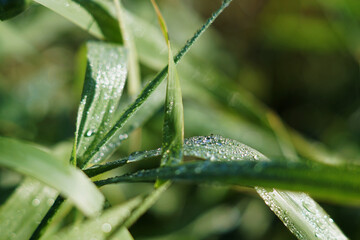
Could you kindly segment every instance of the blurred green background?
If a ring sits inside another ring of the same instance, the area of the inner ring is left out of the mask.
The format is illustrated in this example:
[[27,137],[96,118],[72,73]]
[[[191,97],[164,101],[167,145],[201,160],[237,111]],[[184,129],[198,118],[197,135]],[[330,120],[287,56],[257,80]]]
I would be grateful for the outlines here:
[[[185,136],[219,134],[242,141],[269,156],[278,156],[277,144],[273,137],[263,131],[263,127],[232,108],[233,95],[208,93],[208,88],[194,82],[205,74],[212,76],[215,70],[220,74],[216,81],[220,85],[227,85],[236,93],[237,89],[245,90],[250,99],[257,98],[281,117],[285,123],[312,141],[319,142],[316,146],[328,148],[348,161],[357,163],[360,159],[360,86],[359,78],[360,44],[360,2],[356,0],[287,1],[283,0],[234,0],[230,7],[220,16],[213,26],[194,47],[191,54],[191,62],[194,68],[202,69],[201,74],[193,75],[183,84],[185,116]],[[24,13],[8,21],[0,22],[0,135],[28,140],[53,148],[63,157],[69,155],[75,128],[77,108],[81,93],[86,60],[84,42],[94,38],[60,16],[34,3]],[[153,208],[130,229],[136,239],[294,239],[291,234],[251,189],[175,184]],[[221,1],[191,0],[164,0],[159,2],[168,25],[171,39],[176,46],[181,46],[211,13]],[[321,204],[350,239],[360,239],[360,209],[356,206],[337,206],[323,200]],[[161,145],[163,110],[159,109],[143,127],[141,145],[124,144],[116,155],[123,156],[134,150],[157,148]],[[125,184],[103,188],[110,201],[115,204],[150,188],[149,184]],[[143,0],[134,1],[126,0],[123,6],[157,27],[157,20],[149,1]],[[0,168],[0,202],[4,201],[22,178],[16,174]],[[156,65],[165,65],[159,60],[167,51],[152,57],[153,65],[142,62],[141,67],[143,84],[157,72]],[[186,75],[186,66],[179,64],[179,71]]]

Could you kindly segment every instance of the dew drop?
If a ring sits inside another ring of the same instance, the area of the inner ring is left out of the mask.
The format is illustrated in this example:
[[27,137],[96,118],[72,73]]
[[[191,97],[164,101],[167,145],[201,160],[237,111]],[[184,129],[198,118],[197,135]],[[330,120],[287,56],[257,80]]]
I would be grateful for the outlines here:
[[48,206],[52,206],[54,202],[54,199],[53,198],[49,198],[47,201]]
[[108,223],[104,223],[103,225],[102,223],[101,229],[103,232],[108,233],[112,230],[112,226]]
[[39,199],[35,198],[34,200],[33,198],[32,204],[34,207],[39,206],[41,202]]
[[119,137],[119,141],[120,139],[122,141],[127,139],[128,138],[128,134],[123,134],[119,135],[118,139]]
[[86,137],[90,137],[94,135],[96,132],[95,130],[91,129],[90,129],[86,131],[85,135]]

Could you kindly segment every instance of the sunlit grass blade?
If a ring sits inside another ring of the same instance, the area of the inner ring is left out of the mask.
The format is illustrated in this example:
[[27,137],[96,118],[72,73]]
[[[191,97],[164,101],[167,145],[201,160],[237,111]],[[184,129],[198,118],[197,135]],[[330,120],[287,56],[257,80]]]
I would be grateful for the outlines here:
[[[120,130],[128,120],[138,110],[154,91],[164,79],[166,77],[168,69],[168,65],[158,73],[154,79],[147,84],[133,104],[132,104],[125,110],[120,118],[113,127],[96,147],[92,148],[91,154],[85,158],[88,159],[93,159],[95,154],[100,152],[101,148],[108,148],[109,144],[112,143],[111,139],[118,134]],[[174,56],[174,61],[176,65],[188,51],[197,40],[215,20],[229,4],[230,4],[231,0],[225,0],[222,4],[212,15],[198,31],[194,34],[192,38],[188,40],[184,47]],[[67,6],[67,0],[58,0],[55,7],[52,6],[52,4],[47,4],[39,0],[38,1],[39,3],[66,17],[73,22],[77,22],[77,18],[76,11],[68,12],[64,10]],[[130,26],[132,26],[130,20],[129,22]],[[94,2],[98,1],[91,1]]]
[[129,25],[126,20],[127,20],[125,16],[125,12],[123,8],[121,0],[114,0],[114,2],[116,9],[118,21],[122,36],[124,45],[128,50],[128,69],[129,74],[128,78],[127,85],[128,92],[131,97],[136,97],[140,89],[141,85],[140,76],[140,72],[137,54],[136,46],[135,46],[132,34],[129,28]]
[[[357,169],[343,169],[320,164],[310,165],[301,162],[297,163],[275,162],[269,161],[264,155],[241,143],[215,135],[206,137],[195,137],[185,140],[184,149],[184,156],[207,159],[204,161],[192,162],[175,166],[170,166],[149,170],[142,170],[138,172],[96,182],[98,186],[119,182],[133,182],[154,181],[159,178],[166,180],[183,180],[197,182],[226,183],[253,187],[257,186],[286,189],[297,191],[305,191],[320,197],[335,201],[359,203],[360,197],[359,193],[360,183],[357,179],[359,174]],[[257,191],[274,212],[295,235],[300,238],[310,239],[318,235],[323,240],[334,236],[338,239],[347,239],[331,219],[317,203],[304,193],[295,193],[271,189],[256,187]]]
[[29,239],[31,235],[47,211],[53,203],[58,193],[57,191],[36,180],[27,177],[17,188],[15,192],[10,197],[0,208],[0,231],[2,239],[7,239],[18,240]]
[[0,137],[0,165],[10,168],[29,176],[33,177],[54,188],[66,197],[67,197],[85,214],[89,216],[94,216],[102,209],[104,198],[100,192],[85,175],[84,173],[69,165],[65,165],[49,153],[45,152],[34,146],[11,139]]
[[[197,161],[170,167],[148,170],[142,170],[137,173],[121,176],[110,181],[129,181],[142,182],[153,181],[157,178],[169,180],[186,180],[194,182],[209,182],[216,183],[233,184],[253,187],[258,186],[283,189],[294,191],[303,191],[326,200],[340,203],[345,202],[349,204],[360,204],[360,194],[357,189],[360,189],[360,182],[356,179],[359,174],[358,170],[339,169],[334,167],[317,164],[316,165],[301,163],[290,163],[266,161],[266,162],[254,160],[254,156],[249,155],[244,157],[242,161],[233,160],[226,158],[219,159],[216,157],[213,161]],[[337,180],[340,175],[341,180]],[[222,162],[223,160],[228,162]]]
[[[126,15],[122,4],[122,0],[113,0],[116,9],[118,21],[122,36],[124,45],[128,51],[128,67],[129,71],[127,83],[127,91],[129,95],[132,100],[136,98],[137,94],[141,91],[141,83],[140,70],[137,51],[132,33],[130,30],[130,26],[127,21]],[[130,150],[129,152],[137,150],[141,145],[141,138],[142,132],[140,128],[134,131],[129,139],[130,143]]]
[[125,165],[125,164],[143,160],[148,159],[153,157],[157,157],[161,155],[161,149],[155,149],[157,150],[143,151],[135,152],[131,154],[127,157],[117,160],[109,162],[102,164],[90,166],[92,167],[83,170],[89,177],[92,177],[111,170]]
[[[112,129],[111,129],[92,151],[94,153],[98,152],[103,148],[107,147],[108,142],[111,142],[111,138],[115,135],[134,114],[143,104],[155,90],[166,76],[168,71],[168,66],[167,66],[157,74],[154,79],[147,84],[142,91],[138,97],[123,113]],[[196,41],[219,15],[229,4],[232,0],[225,0],[218,10],[213,13],[213,14],[206,22],[194,35],[185,45],[178,53],[174,58],[174,62],[178,63],[184,55],[188,52],[191,47]],[[88,157],[88,159],[92,158],[94,154]]]
[[171,49],[171,46],[165,21],[155,1],[151,0],[157,15],[161,29],[168,47],[168,72],[166,93],[165,108],[164,124],[163,129],[163,144],[162,148],[163,152],[163,157],[161,161],[161,165],[168,165],[177,164],[181,163],[183,154],[182,149],[184,138],[184,119],[182,99],[182,95],[181,91],[180,82],[174,61]]
[[36,2],[48,8],[70,20],[80,27],[84,29],[93,35],[100,39],[118,43],[122,41],[121,35],[118,27],[116,19],[110,15],[108,11],[98,2],[85,0],[33,0]]
[[[99,240],[112,239],[121,239],[118,237],[122,236],[121,240],[122,239],[133,239],[125,227],[121,227],[120,231],[116,231],[116,227],[122,224],[129,217],[130,213],[136,209],[142,202],[142,197],[138,197],[119,206],[116,206],[104,211],[102,215],[94,219],[90,219],[77,226],[70,226],[53,235],[41,239],[55,239],[62,240],[75,239],[82,240],[95,239]],[[113,232],[114,234],[113,238],[108,238]]]
[[[112,149],[105,148],[100,151],[93,154],[93,149],[108,132],[111,128],[114,115],[119,103],[123,90],[126,78],[127,70],[127,60],[124,48],[113,44],[98,42],[88,42],[88,61],[83,92],[79,108],[75,141],[76,145],[76,156],[74,159],[79,167],[84,167],[86,163],[94,163],[106,158]],[[91,154],[93,159],[88,159]]]

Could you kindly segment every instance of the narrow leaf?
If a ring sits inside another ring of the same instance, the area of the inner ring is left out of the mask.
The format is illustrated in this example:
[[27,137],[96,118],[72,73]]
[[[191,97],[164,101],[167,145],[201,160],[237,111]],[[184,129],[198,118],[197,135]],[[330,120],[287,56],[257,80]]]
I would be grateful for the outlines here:
[[5,203],[0,207],[0,231],[2,239],[7,239],[18,240],[29,239],[31,235],[36,228],[38,224],[44,216],[53,203],[57,195],[57,191],[36,180],[30,178],[26,178]]
[[[116,146],[112,146],[110,150],[105,147],[94,153],[94,148],[108,132],[112,127],[113,118],[123,91],[127,72],[126,68],[127,62],[125,50],[117,45],[99,42],[88,42],[88,62],[83,92],[81,102],[79,108],[76,135],[76,152],[77,166],[84,167],[86,163],[95,163],[107,157]],[[88,158],[91,154],[92,158]]]
[[[119,136],[119,132],[126,122],[127,122],[152,94],[164,79],[167,75],[168,67],[166,66],[156,75],[154,79],[147,84],[142,91],[137,99],[125,110],[120,118],[113,127],[97,145],[96,145],[85,159],[98,159],[97,153],[101,153],[102,148],[106,150],[112,147],[108,145],[114,144],[113,138]],[[181,50],[177,54],[174,58],[175,65],[177,64],[199,38],[230,3],[232,0],[224,0],[222,4],[193,36],[192,38],[188,40]],[[52,0],[50,4],[46,3],[49,1],[35,0],[39,3],[47,7],[74,22],[77,23],[78,19],[77,12],[79,10],[79,6],[68,5],[68,0]],[[131,20],[129,23],[132,29],[136,28],[137,22],[133,26],[131,21],[135,19],[130,16]],[[66,10],[66,8],[71,8],[73,7],[78,10]],[[87,15],[87,23],[92,22]],[[87,24],[83,24],[80,26],[86,29],[85,25]],[[102,39],[104,35],[99,34],[102,36],[96,35]],[[90,2],[99,3],[95,0]],[[132,16],[128,11],[126,14]],[[111,7],[107,5],[109,11]],[[150,58],[153,59],[153,54]]]
[[163,157],[161,161],[161,165],[169,165],[178,164],[182,162],[182,158],[183,154],[182,148],[184,139],[184,119],[182,99],[182,95],[181,91],[180,82],[173,57],[167,29],[165,21],[155,1],[156,0],[151,0],[155,10],[158,17],[159,23],[168,47],[168,73],[166,94],[165,109],[164,123],[163,130]]
[[104,198],[100,192],[86,176],[83,172],[74,168],[69,165],[65,165],[50,154],[39,149],[33,146],[16,140],[0,137],[0,165],[11,168],[26,175],[31,176],[54,188],[67,197],[85,214],[89,216],[94,216],[102,209]]
[[129,75],[127,84],[128,92],[131,97],[136,97],[141,87],[140,74],[137,52],[132,34],[129,28],[130,27],[125,16],[125,12],[122,5],[121,0],[114,0],[114,2],[116,9],[118,21],[122,36],[124,45],[129,51],[128,57]]
[[[192,162],[175,166],[168,166],[156,169],[139,171],[139,172],[96,182],[100,186],[111,183],[122,182],[154,181],[159,178],[166,180],[184,180],[196,182],[207,182],[226,183],[250,186],[277,187],[299,191],[306,191],[315,195],[336,201],[345,199],[355,202],[360,202],[360,184],[358,180],[359,170],[341,169],[336,167],[323,165],[308,165],[301,162],[297,163],[271,162],[263,155],[247,146],[236,141],[217,136],[209,136],[207,137],[195,137],[185,140],[184,155],[190,157],[203,158],[208,161]],[[284,223],[299,239],[311,239],[317,237],[321,239],[347,239],[333,221],[317,203],[304,193],[297,193],[256,187],[257,192]]]
[[100,39],[106,40],[117,43],[122,41],[120,32],[117,23],[116,19],[112,16],[109,13],[100,3],[95,1],[81,0],[33,0],[36,2],[48,8],[70,20],[93,35]]

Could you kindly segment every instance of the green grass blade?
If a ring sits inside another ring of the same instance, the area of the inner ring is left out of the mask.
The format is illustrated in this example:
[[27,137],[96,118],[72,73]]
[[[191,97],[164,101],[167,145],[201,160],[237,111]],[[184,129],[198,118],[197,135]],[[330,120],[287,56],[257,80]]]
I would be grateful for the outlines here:
[[122,166],[128,163],[139,161],[150,158],[155,157],[157,157],[161,155],[161,149],[155,149],[157,150],[143,151],[135,152],[131,154],[127,157],[114,161],[108,162],[104,164],[94,165],[89,168],[83,170],[90,177],[96,176],[100,174],[111,170]]
[[54,201],[58,193],[58,192],[42,183],[31,178],[27,178],[22,183],[0,208],[0,230],[2,239],[7,239],[18,240],[29,239],[31,235]]
[[[257,186],[279,188],[294,191],[304,191],[318,197],[340,203],[345,201],[349,204],[360,204],[360,194],[357,189],[360,189],[360,182],[356,179],[359,174],[359,170],[353,170],[339,169],[335,167],[316,164],[316,165],[301,163],[268,162],[255,161],[252,155],[244,153],[244,157],[240,157],[234,161],[227,158],[218,159],[215,155],[211,156],[214,162],[210,161],[197,161],[176,166],[156,169],[141,171],[134,174],[121,176],[117,179],[111,180],[116,182],[126,179],[130,181],[154,181],[157,177],[162,179],[171,180],[186,180],[196,182],[211,182],[249,186]],[[235,161],[242,158],[242,161]],[[341,180],[337,180],[340,176]],[[228,162],[222,162],[223,160]]]
[[[104,211],[102,215],[94,219],[90,219],[79,225],[66,228],[58,233],[41,239],[53,239],[55,238],[59,240],[66,239],[73,239],[84,240],[95,239],[102,240],[108,239],[109,234],[115,233],[112,239],[132,239],[126,228],[122,227],[120,231],[116,231],[116,226],[123,223],[129,216],[130,213],[136,209],[142,202],[142,197],[138,197],[119,206],[116,206]],[[124,238],[119,238],[121,236]]]
[[163,144],[162,148],[163,152],[163,157],[161,161],[162,166],[168,165],[177,164],[181,163],[183,154],[182,149],[184,138],[184,115],[183,110],[182,95],[181,91],[180,82],[173,57],[167,29],[165,21],[155,1],[151,0],[157,15],[161,29],[168,47],[168,73],[166,93],[165,108],[164,124],[163,129]]
[[[93,155],[103,148],[107,148],[107,146],[111,140],[118,132],[124,125],[144,103],[147,100],[160,84],[167,74],[168,70],[168,66],[167,66],[157,74],[154,79],[147,84],[142,91],[138,97],[124,112],[114,126],[105,136],[99,143],[96,147],[91,150],[93,154],[88,157],[88,159],[93,158]],[[219,15],[228,5],[232,0],[228,0],[223,2],[221,6],[206,22],[194,35],[185,45],[178,53],[174,58],[174,62],[178,63],[181,59],[196,41]]]
[[336,167],[318,164],[314,165],[308,165],[302,162],[297,163],[271,162],[263,155],[247,146],[236,141],[217,136],[195,137],[185,140],[184,149],[184,156],[206,159],[208,161],[192,162],[175,166],[170,166],[149,170],[143,170],[136,173],[117,177],[97,182],[97,186],[118,182],[154,181],[158,178],[166,180],[184,180],[198,182],[205,182],[228,183],[256,187],[259,194],[274,212],[299,239],[311,239],[317,236],[321,239],[347,239],[331,219],[317,203],[304,193],[295,193],[271,189],[269,190],[261,187],[273,187],[298,191],[306,191],[320,197],[336,201],[359,202],[360,198],[359,190],[360,186],[358,179],[359,170],[341,169]]
[[126,65],[127,60],[125,50],[117,45],[99,42],[88,42],[88,63],[82,97],[79,108],[78,115],[75,143],[76,141],[76,154],[77,166],[84,167],[86,163],[95,163],[107,157],[112,149],[105,148],[93,155],[92,159],[87,158],[93,153],[93,149],[109,131],[112,126],[111,124],[122,94],[127,74]]
[[85,214],[89,216],[94,216],[102,209],[104,198],[100,192],[85,175],[83,172],[74,168],[69,165],[65,165],[58,160],[49,153],[43,151],[31,145],[11,139],[0,137],[0,165],[11,168],[26,175],[31,176],[54,188],[67,197]]
[[[112,144],[112,137],[119,135],[118,133],[130,117],[132,117],[137,110],[138,110],[154,91],[159,85],[166,76],[167,74],[168,68],[167,66],[161,70],[153,80],[147,84],[133,104],[128,107],[114,126],[97,146],[91,149],[84,159],[97,159],[96,154],[103,151],[100,149],[108,149],[110,144]],[[205,31],[215,20],[229,4],[230,4],[231,0],[225,0],[222,4],[217,11],[215,11],[212,15],[198,31],[194,35],[185,45],[178,53],[173,59],[176,65],[188,51],[190,48]],[[41,0],[37,0],[39,3],[64,16],[73,22],[77,23],[78,19],[77,13],[79,6],[69,5],[67,0],[59,0],[54,3],[51,0],[51,4],[47,3]],[[72,11],[66,10],[66,8],[71,8],[73,7],[77,9]],[[132,21],[128,21],[132,29],[133,28]],[[104,34],[99,37],[104,39]],[[84,28],[85,24],[79,25]],[[90,1],[96,3],[98,1]]]
[[126,20],[127,20],[125,16],[125,12],[122,5],[121,0],[114,0],[114,2],[116,9],[119,26],[122,34],[124,45],[129,51],[128,57],[129,75],[127,84],[128,92],[131,97],[136,97],[139,91],[141,86],[140,75],[140,70],[138,60],[136,47],[133,38],[132,34],[129,28],[130,27]]
[[100,39],[118,43],[122,41],[121,35],[117,23],[116,19],[112,16],[109,13],[99,2],[84,0],[36,0],[34,1],[54,11],[68,19],[73,22],[77,25],[90,33]]

